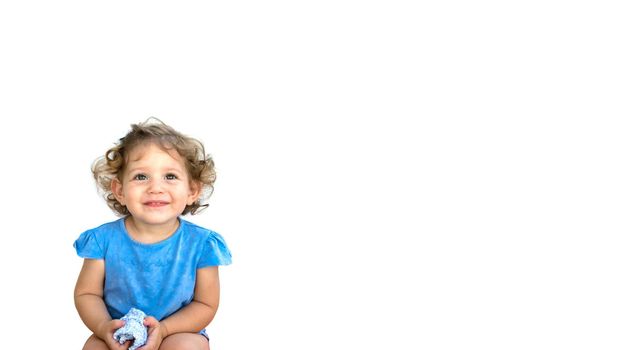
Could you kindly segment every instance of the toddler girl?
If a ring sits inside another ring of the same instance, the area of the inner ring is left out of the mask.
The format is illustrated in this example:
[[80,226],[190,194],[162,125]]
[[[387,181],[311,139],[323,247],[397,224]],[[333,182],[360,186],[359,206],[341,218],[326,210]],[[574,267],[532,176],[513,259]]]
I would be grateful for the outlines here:
[[205,328],[213,319],[219,303],[219,283],[218,266],[231,264],[231,254],[222,237],[217,233],[182,219],[180,215],[195,214],[209,205],[201,203],[212,193],[215,177],[214,163],[199,140],[188,137],[159,121],[131,125],[132,129],[92,165],[93,175],[109,206],[121,218],[82,233],[74,244],[77,253],[84,261],[74,292],[75,305],[82,320],[93,333],[84,345],[84,349],[127,349],[131,343],[118,344],[112,334],[125,323],[121,319],[132,307],[145,312],[144,325],[148,327],[147,342],[141,350],[198,349],[210,349]]

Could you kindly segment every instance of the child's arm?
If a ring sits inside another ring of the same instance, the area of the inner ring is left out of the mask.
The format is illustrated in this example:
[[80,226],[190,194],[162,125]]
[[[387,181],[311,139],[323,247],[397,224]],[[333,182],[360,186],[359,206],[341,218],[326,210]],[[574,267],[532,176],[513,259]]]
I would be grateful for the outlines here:
[[194,297],[191,303],[177,312],[161,321],[159,329],[161,334],[162,339],[172,334],[186,332],[192,332],[197,333],[207,326],[213,319],[216,313],[219,303],[220,286],[219,281],[218,266],[204,267],[197,270]]
[[111,349],[121,347],[114,339],[112,335],[116,329],[124,326],[124,321],[118,320],[112,320],[103,301],[103,286],[105,274],[105,269],[104,260],[90,259],[85,259],[75,287],[74,296],[75,305],[80,317],[84,323],[94,334],[105,342]]

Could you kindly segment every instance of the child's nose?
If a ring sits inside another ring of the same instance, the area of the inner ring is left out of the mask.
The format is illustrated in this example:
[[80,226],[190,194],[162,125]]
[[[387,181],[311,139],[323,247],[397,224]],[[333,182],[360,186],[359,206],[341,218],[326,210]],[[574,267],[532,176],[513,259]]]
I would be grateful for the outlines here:
[[149,192],[152,193],[161,193],[163,192],[162,181],[158,179],[154,179],[150,181]]

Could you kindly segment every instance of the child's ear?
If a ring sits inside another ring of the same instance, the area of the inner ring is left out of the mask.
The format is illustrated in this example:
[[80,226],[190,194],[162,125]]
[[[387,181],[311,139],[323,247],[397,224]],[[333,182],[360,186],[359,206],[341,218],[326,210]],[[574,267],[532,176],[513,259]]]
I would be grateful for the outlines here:
[[189,194],[187,200],[187,204],[190,205],[197,201],[201,193],[202,188],[202,184],[198,182],[192,181],[190,184],[190,189]]
[[121,205],[125,206],[125,198],[123,192],[123,188],[122,184],[119,179],[115,177],[112,181],[111,184],[111,190],[113,194],[117,200]]

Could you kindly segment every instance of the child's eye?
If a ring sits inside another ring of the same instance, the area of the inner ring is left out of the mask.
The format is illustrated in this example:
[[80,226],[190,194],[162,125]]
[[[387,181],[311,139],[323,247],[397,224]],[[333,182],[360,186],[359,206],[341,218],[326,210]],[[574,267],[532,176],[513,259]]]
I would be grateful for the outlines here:
[[178,177],[174,174],[167,174],[166,177],[167,180],[176,180],[177,178]]
[[146,180],[147,178],[147,176],[143,174],[137,174],[132,178],[135,180]]

